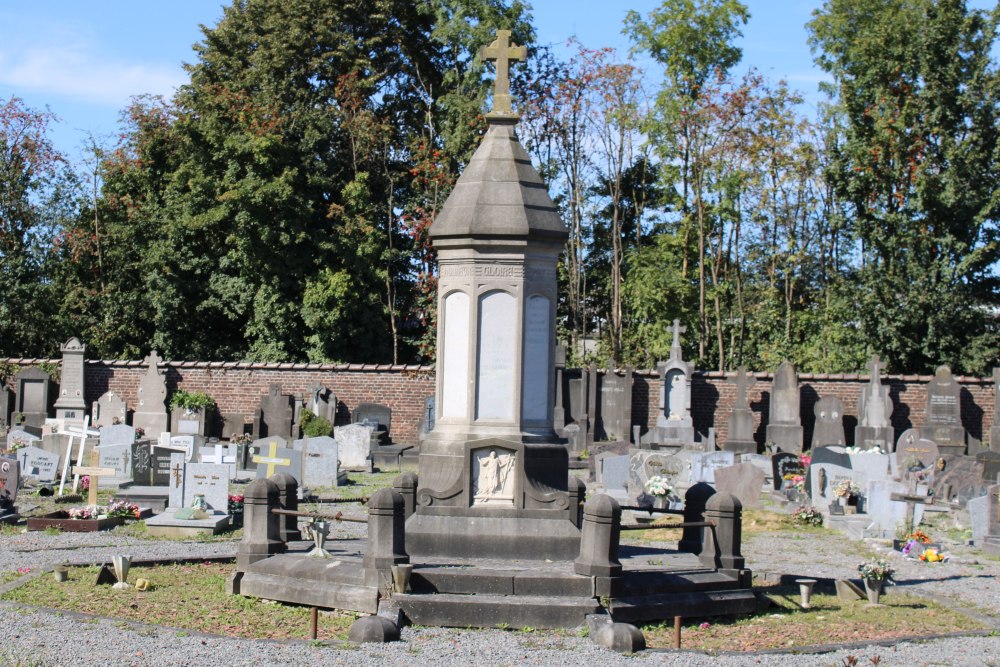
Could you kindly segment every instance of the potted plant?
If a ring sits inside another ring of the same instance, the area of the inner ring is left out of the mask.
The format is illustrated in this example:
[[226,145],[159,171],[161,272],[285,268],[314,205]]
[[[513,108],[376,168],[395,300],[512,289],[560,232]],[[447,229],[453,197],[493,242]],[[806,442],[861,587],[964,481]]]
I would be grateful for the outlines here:
[[173,393],[170,401],[171,415],[171,429],[174,433],[204,435],[209,418],[209,413],[215,406],[215,400],[205,392],[178,390]]
[[885,560],[874,557],[858,565],[858,570],[864,582],[867,596],[870,604],[878,604],[884,586],[886,582],[893,583],[893,579],[895,572],[894,568]]

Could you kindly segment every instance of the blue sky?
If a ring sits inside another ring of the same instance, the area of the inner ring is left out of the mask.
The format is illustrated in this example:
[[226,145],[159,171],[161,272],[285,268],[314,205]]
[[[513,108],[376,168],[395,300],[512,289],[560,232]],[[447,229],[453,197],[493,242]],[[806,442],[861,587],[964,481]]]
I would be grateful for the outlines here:
[[[0,3],[0,22],[5,37],[0,43],[0,101],[16,95],[34,109],[48,108],[62,120],[51,131],[57,148],[74,158],[90,132],[98,137],[114,135],[119,114],[132,96],[146,93],[168,95],[187,79],[181,63],[195,60],[191,46],[201,38],[199,24],[214,25],[222,14],[222,3],[217,0],[173,0],[166,2],[111,0],[84,3],[77,0],[47,0],[28,2],[10,0]],[[745,53],[739,72],[752,65],[773,78],[786,78],[792,87],[804,93],[809,106],[820,98],[815,89],[823,74],[813,66],[804,26],[817,2],[786,0],[748,0],[751,17],[740,43]],[[588,48],[611,46],[627,52],[628,42],[621,34],[622,21],[629,8],[645,14],[660,4],[658,0],[535,0],[533,11],[539,42],[561,47],[574,34]]]

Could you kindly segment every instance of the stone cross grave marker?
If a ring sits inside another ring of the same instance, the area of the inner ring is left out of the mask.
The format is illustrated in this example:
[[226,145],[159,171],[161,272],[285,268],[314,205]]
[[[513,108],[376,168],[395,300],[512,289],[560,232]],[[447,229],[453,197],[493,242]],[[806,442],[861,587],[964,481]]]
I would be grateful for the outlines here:
[[114,476],[117,471],[113,468],[105,468],[98,465],[99,455],[97,451],[91,451],[90,466],[73,466],[73,474],[79,476],[85,475],[89,476],[88,506],[96,506],[98,502],[98,496],[99,478],[102,476]]
[[525,60],[527,56],[526,46],[519,46],[510,42],[511,30],[497,30],[497,38],[489,45],[480,48],[480,60],[495,62],[496,70],[494,85],[493,105],[492,114],[513,115],[510,93],[510,82],[509,67],[511,63]]
[[140,382],[138,390],[138,403],[133,418],[133,426],[144,429],[146,436],[155,439],[168,430],[168,415],[166,405],[167,390],[165,377],[159,369],[159,365],[162,360],[154,349],[144,360],[147,365],[147,371]]
[[894,441],[894,431],[890,421],[893,410],[893,406],[888,387],[882,385],[880,375],[880,359],[874,354],[869,363],[870,371],[870,379],[868,385],[863,387],[858,402],[858,424],[855,430],[855,445],[864,449],[879,448],[887,452],[892,449]]
[[[81,428],[68,427],[63,431],[59,431],[60,435],[67,436],[66,453],[64,458],[59,491],[58,495],[63,495],[66,480],[73,457],[73,449],[74,439],[79,439],[79,445],[76,459],[78,467],[83,465],[84,451],[87,437],[100,436],[100,430],[89,428],[89,416],[85,416]],[[73,483],[73,491],[75,494],[79,481],[80,474],[74,474]]]
[[766,441],[775,444],[782,452],[801,453],[803,446],[803,429],[799,412],[800,408],[800,394],[797,376],[794,366],[789,361],[784,361],[778,367],[772,383],[769,407],[769,422],[766,427]]

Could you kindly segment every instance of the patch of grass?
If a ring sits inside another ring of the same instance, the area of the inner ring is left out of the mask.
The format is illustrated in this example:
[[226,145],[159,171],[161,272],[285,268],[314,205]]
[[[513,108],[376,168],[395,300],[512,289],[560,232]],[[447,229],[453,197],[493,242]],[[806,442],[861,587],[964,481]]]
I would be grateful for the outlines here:
[[145,521],[128,521],[124,525],[114,528],[113,532],[118,535],[124,535],[140,539],[154,541],[213,542],[238,540],[242,538],[243,528],[229,529],[215,535],[207,535],[195,538],[183,536],[156,536],[149,533]]
[[391,488],[393,480],[402,472],[417,472],[414,466],[403,466],[402,471],[382,471],[373,473],[355,472],[348,472],[346,485],[334,487],[325,487],[314,489],[313,493],[322,497],[333,498],[344,498],[362,496],[369,497],[377,491],[383,488]]
[[0,524],[0,536],[9,536],[23,533],[26,529],[22,526],[18,526],[9,524]]
[[[797,538],[808,539],[812,536],[830,534],[831,530],[818,526],[805,525],[796,521],[788,514],[762,509],[744,510],[742,517],[742,534],[744,538],[755,535],[778,533],[793,533]],[[666,542],[680,540],[682,528],[664,528],[639,531],[623,532],[622,542]],[[681,516],[659,518],[653,522],[652,526],[665,525],[681,522]]]
[[[132,589],[120,591],[107,586],[93,586],[97,567],[70,568],[67,583],[56,583],[52,577],[41,577],[5,595],[3,599],[34,605],[179,628],[181,632],[205,632],[236,637],[277,639],[286,638],[309,639],[310,607],[281,604],[225,594],[225,583],[233,568],[233,564],[207,563],[181,564],[147,567],[133,567],[129,574],[130,582],[141,577],[153,582],[153,589],[143,592]],[[319,636],[325,639],[345,639],[354,617],[348,614],[325,613],[319,615]]]
[[[682,627],[682,647],[692,649],[745,651],[836,643],[841,643],[982,629],[986,626],[965,616],[929,601],[894,591],[882,597],[882,606],[874,607],[861,600],[845,603],[832,594],[812,594],[810,610],[800,610],[797,586],[775,586],[764,589],[772,605],[767,613],[730,619],[706,619],[705,624],[699,619],[687,619]],[[648,647],[673,647],[673,622],[644,627]]]
[[22,574],[15,571],[4,571],[0,573],[0,586],[4,585],[22,576]]

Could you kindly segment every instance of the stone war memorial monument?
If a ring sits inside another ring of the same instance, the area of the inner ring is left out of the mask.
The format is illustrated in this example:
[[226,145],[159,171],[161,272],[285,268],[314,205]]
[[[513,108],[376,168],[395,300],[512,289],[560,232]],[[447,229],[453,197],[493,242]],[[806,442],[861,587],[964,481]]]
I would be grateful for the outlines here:
[[[286,527],[297,509],[297,482],[282,472],[255,480],[245,489],[244,534],[229,585],[230,593],[367,614],[356,621],[350,636],[376,642],[398,638],[401,623],[443,626],[579,627],[588,623],[630,639],[622,649],[632,651],[644,645],[641,632],[630,623],[646,620],[745,613],[755,608],[750,575],[740,554],[741,504],[732,496],[698,484],[687,492],[682,538],[676,550],[620,547],[622,509],[612,497],[598,494],[584,504],[584,481],[569,475],[568,452],[554,431],[556,263],[568,231],[514,131],[519,118],[510,105],[508,65],[526,57],[526,49],[511,43],[509,31],[500,30],[481,58],[496,62],[496,81],[487,132],[429,232],[439,258],[436,400],[434,427],[422,442],[417,473],[403,473],[368,500],[368,541],[316,539],[316,544],[294,541]],[[678,383],[679,398],[668,394],[668,404],[689,417],[688,368]]]

